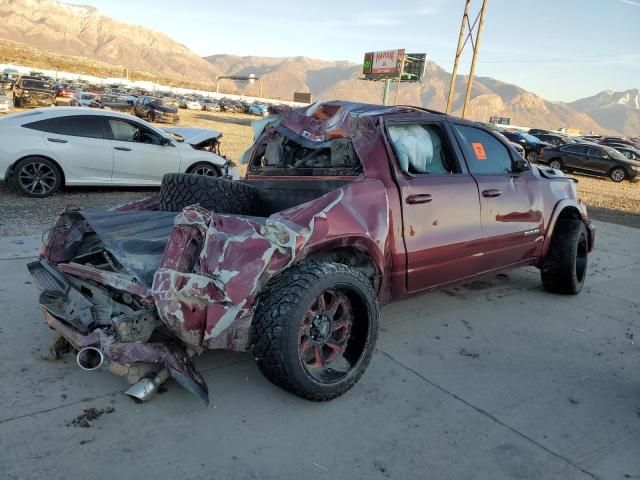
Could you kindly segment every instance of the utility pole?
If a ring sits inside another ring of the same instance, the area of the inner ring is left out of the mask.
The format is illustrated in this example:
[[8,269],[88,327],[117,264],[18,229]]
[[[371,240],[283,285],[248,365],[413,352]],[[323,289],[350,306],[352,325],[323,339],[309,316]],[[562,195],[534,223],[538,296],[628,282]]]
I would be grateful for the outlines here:
[[468,12],[470,4],[470,0],[466,0],[460,30],[459,38],[457,46],[453,69],[451,78],[446,110],[447,114],[451,112],[455,89],[455,81],[457,76],[457,72],[459,64],[459,60],[466,40],[463,42],[465,27],[465,22],[468,22]]
[[402,54],[402,58],[400,60],[401,66],[399,74],[397,80],[397,85],[394,100],[394,105],[398,105],[397,104],[398,95],[404,71],[406,59],[406,54]]
[[473,83],[475,70],[479,48],[481,36],[484,20],[484,16],[486,8],[487,0],[483,0],[482,6],[479,15],[479,24],[476,36],[475,44],[473,49],[473,53],[472,62],[468,79],[467,87],[463,109],[462,118],[465,118],[467,110],[469,105],[471,92]]
[[383,105],[387,106],[388,104],[389,92],[390,88],[391,80],[390,78],[386,78],[384,81],[383,100]]
[[[447,103],[446,113],[451,113],[455,89],[455,82],[460,58],[468,41],[470,41],[473,51],[472,61],[467,84],[462,114],[462,118],[465,118],[469,104],[477,58],[482,30],[484,21],[484,17],[488,0],[482,0],[482,5],[478,14],[473,22],[470,22],[468,13],[471,0],[466,0],[461,26],[452,75]],[[468,27],[468,31],[465,38],[466,27]],[[474,37],[474,29],[475,31],[475,40]]]

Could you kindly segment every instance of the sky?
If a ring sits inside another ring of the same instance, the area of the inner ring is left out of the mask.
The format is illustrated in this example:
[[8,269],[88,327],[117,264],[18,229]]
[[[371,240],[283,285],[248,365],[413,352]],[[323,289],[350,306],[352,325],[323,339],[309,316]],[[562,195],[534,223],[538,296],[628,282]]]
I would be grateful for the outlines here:
[[[178,4],[155,0],[75,0],[96,7],[115,19],[138,24],[165,33],[202,56],[221,53],[241,55],[274,56],[303,56],[322,59],[361,62],[364,52],[402,48],[415,53],[426,52],[427,56],[448,71],[452,69],[465,0],[326,0],[311,2],[302,0],[258,1],[181,0]],[[488,0],[475,75],[492,77],[522,87],[553,101],[570,101],[592,95],[603,90],[623,90],[640,87],[640,0]],[[460,61],[459,73],[467,73],[470,65],[470,48]],[[483,0],[472,0],[472,21]]]

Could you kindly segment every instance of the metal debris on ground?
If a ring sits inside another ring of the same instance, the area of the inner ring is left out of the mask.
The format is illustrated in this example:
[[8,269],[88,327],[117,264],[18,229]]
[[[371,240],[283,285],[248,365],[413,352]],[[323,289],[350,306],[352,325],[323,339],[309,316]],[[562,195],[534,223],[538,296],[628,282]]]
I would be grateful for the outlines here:
[[103,409],[98,409],[94,407],[89,407],[91,408],[84,409],[82,413],[72,420],[67,426],[75,426],[79,427],[88,428],[92,427],[94,422],[104,414],[111,414],[116,410],[112,407],[107,407]]

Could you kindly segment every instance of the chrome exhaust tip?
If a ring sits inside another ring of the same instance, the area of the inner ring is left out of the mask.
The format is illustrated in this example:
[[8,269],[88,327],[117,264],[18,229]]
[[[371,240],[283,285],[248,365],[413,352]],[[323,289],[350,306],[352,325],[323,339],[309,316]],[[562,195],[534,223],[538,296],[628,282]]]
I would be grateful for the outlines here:
[[78,366],[82,369],[86,371],[94,371],[101,368],[105,362],[105,356],[103,352],[99,349],[94,347],[85,347],[78,352],[76,359]]
[[145,402],[149,400],[158,392],[159,388],[169,377],[169,373],[167,369],[163,369],[153,377],[149,377],[143,378],[136,383],[124,393],[139,403]]

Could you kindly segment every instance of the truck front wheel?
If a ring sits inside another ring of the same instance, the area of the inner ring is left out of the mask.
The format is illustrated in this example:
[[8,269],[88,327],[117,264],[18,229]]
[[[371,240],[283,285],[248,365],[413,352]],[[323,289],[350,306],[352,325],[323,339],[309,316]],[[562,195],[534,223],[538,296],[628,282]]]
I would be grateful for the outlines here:
[[298,396],[313,401],[327,401],[344,394],[358,381],[369,364],[377,338],[379,313],[376,295],[369,279],[359,271],[343,264],[313,261],[296,264],[271,280],[266,286],[258,302],[252,326],[252,348],[258,367],[265,376],[276,385]]
[[586,277],[588,254],[588,244],[587,233],[584,223],[578,219],[565,219],[558,221],[551,242],[550,248],[542,263],[541,270],[541,276],[544,289],[551,293],[570,294],[575,295],[581,291]]

